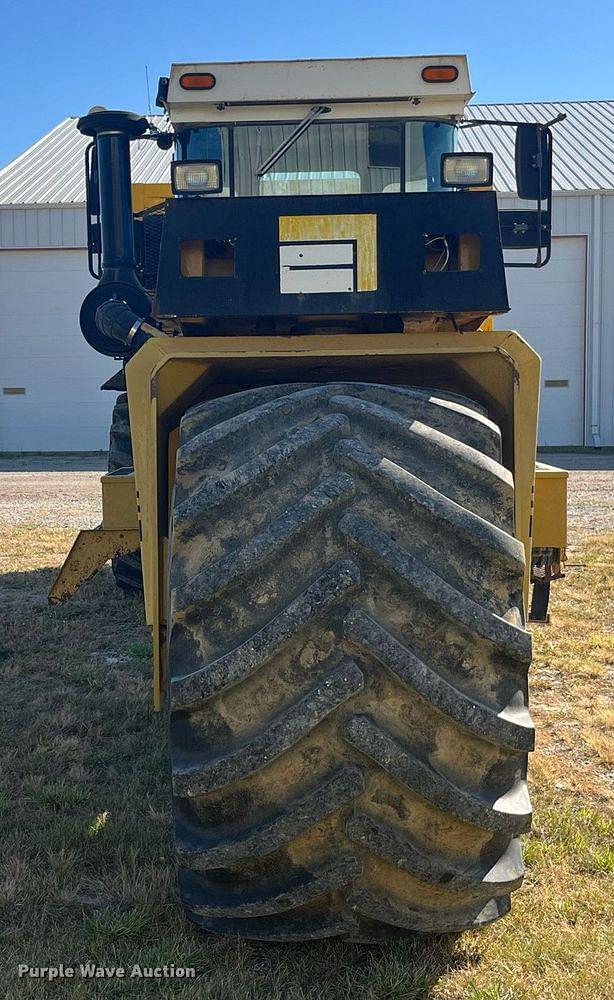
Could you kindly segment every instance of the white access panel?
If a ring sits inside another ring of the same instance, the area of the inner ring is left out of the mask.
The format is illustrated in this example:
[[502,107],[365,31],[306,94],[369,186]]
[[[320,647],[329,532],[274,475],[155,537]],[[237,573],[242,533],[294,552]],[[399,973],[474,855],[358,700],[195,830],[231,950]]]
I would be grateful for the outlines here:
[[0,451],[86,451],[107,449],[110,416],[117,393],[100,391],[100,386],[119,366],[119,362],[99,355],[86,343],[80,331],[78,317],[82,299],[94,282],[87,270],[86,252],[82,249],[0,251]]
[[311,242],[284,244],[280,245],[280,290],[282,294],[310,294],[328,292],[351,292],[355,290],[356,245],[355,241],[340,241],[336,242]]
[[515,329],[542,357],[541,398],[538,443],[544,446],[582,445],[584,441],[586,290],[586,238],[582,236],[553,237],[552,258],[548,265],[540,269],[510,268],[506,271],[511,312],[496,318],[495,326],[499,329]]

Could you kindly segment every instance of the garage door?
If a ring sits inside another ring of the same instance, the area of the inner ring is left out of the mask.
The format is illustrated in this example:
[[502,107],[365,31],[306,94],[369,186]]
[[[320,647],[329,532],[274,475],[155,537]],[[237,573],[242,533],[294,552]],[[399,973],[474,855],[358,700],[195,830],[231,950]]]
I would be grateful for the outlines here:
[[116,393],[100,391],[100,386],[118,367],[117,362],[99,355],[85,343],[79,328],[78,315],[82,299],[93,283],[88,273],[85,250],[0,250],[0,451],[75,451],[103,450],[107,447],[109,419]]
[[584,428],[585,289],[586,277],[586,237],[554,237],[551,262],[543,269],[506,269],[511,312],[496,320],[496,327],[516,329],[542,357],[542,377],[538,444],[549,446],[582,445]]

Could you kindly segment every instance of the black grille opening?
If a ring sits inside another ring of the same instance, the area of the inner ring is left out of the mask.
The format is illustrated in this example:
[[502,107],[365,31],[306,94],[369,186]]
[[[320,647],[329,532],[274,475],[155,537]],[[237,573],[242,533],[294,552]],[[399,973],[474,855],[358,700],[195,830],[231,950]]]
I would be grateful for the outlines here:
[[165,210],[165,204],[161,203],[143,211],[134,217],[135,241],[135,247],[138,277],[145,289],[151,292],[156,290],[161,241]]

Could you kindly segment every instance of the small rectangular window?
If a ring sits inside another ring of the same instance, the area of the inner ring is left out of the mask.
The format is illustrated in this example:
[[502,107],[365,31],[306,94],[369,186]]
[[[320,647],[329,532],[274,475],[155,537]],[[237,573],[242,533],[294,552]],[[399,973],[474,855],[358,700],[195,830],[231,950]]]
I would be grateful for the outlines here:
[[480,235],[473,233],[455,234],[425,234],[424,241],[424,268],[426,272],[433,273],[456,271],[469,271],[480,270]]
[[181,277],[197,277],[201,278],[216,277],[232,277],[235,273],[235,245],[233,240],[199,239],[201,240],[186,240],[181,242]]
[[400,168],[401,160],[401,125],[397,123],[381,123],[377,122],[368,124],[368,155],[370,167],[393,168]]

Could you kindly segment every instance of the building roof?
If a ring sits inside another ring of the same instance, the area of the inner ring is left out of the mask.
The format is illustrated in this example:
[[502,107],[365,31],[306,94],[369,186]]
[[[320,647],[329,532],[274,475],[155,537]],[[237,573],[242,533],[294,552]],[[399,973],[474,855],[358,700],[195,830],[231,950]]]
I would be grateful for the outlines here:
[[[559,192],[614,190],[614,101],[583,101],[511,104],[471,105],[467,108],[468,118],[499,119],[522,122],[549,122],[562,112],[567,118],[553,127],[553,190]],[[496,190],[515,193],[514,164],[515,129],[496,126],[481,127],[461,130],[461,147],[465,150],[491,150],[494,156]]]
[[[492,118],[513,121],[549,121],[562,112],[568,118],[554,127],[554,156],[553,189],[560,192],[614,190],[614,100],[549,103],[470,105],[466,111],[469,118]],[[76,130],[77,118],[70,117],[59,123],[55,128],[0,171],[0,205],[48,205],[79,204],[85,202],[84,165],[83,153],[89,140]],[[493,150],[495,165],[495,187],[502,192],[514,192],[514,130],[495,126],[461,129],[460,144],[462,150]],[[160,183],[169,180],[170,151],[160,150],[156,143],[148,140],[138,140],[132,144],[132,176],[134,182]],[[163,116],[153,116],[152,121],[162,129],[166,123]]]
[[[70,117],[65,119],[28,149],[0,171],[0,205],[47,205],[80,204],[85,202],[85,184],[84,151],[90,140],[76,129],[77,117]],[[149,140],[137,140],[131,144],[132,182],[149,183],[162,183],[169,180],[171,152],[160,149],[156,143]],[[153,115],[150,120],[160,128],[165,127],[165,117]]]

